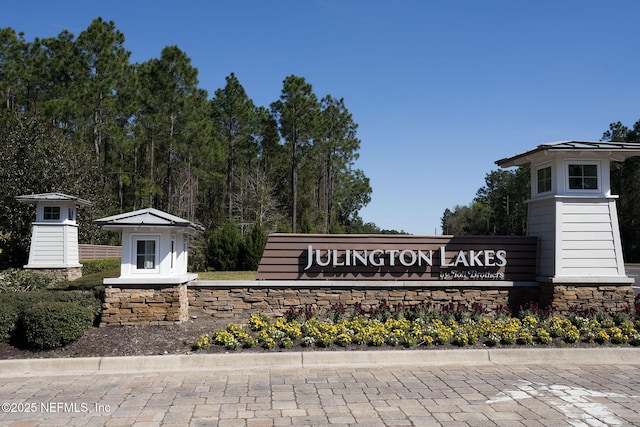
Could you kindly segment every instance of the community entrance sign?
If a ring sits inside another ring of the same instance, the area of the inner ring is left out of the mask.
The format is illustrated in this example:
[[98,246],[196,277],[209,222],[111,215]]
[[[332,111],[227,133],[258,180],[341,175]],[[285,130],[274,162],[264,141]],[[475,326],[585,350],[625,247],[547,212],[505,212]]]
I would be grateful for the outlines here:
[[501,167],[528,166],[531,171],[531,197],[528,201],[527,236],[450,236],[275,234],[270,236],[254,280],[190,280],[194,275],[186,273],[186,236],[203,230],[189,221],[150,209],[115,216],[95,221],[108,229],[121,230],[123,234],[121,278],[106,278],[102,325],[157,324],[183,321],[194,315],[240,320],[261,312],[282,313],[294,306],[330,307],[335,304],[358,304],[365,309],[378,306],[383,300],[390,304],[413,305],[427,303],[442,307],[454,304],[478,304],[492,311],[507,307],[515,310],[532,302],[564,314],[582,310],[609,310],[613,312],[629,310],[633,303],[632,279],[625,274],[615,196],[611,192],[609,171],[612,162],[640,155],[640,143],[564,141],[539,146],[526,152],[495,162]]
[[535,281],[536,251],[536,237],[480,236],[423,236],[401,235],[321,235],[299,234],[272,234],[269,239],[256,276],[258,280],[406,280],[433,281],[459,280],[472,281]]

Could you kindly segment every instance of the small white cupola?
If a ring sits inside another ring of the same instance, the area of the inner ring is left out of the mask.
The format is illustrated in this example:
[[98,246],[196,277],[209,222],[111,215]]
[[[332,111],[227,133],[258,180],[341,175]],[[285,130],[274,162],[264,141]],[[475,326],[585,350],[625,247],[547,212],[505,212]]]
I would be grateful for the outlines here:
[[[36,218],[32,226],[32,233],[28,264],[24,268],[50,271],[60,278],[70,280],[80,277],[82,266],[79,262],[78,243],[78,229],[76,211],[77,206],[93,206],[91,202],[80,198],[60,193],[45,193],[17,196],[16,199],[20,202],[36,205]],[[72,274],[73,277],[60,276],[56,270],[68,270],[77,268],[78,274]]]
[[122,232],[122,245],[121,274],[119,278],[110,278],[104,279],[104,284],[110,285],[129,284],[174,284],[185,283],[195,279],[198,275],[187,273],[189,236],[196,235],[202,233],[203,227],[185,219],[151,208],[146,208],[93,221],[107,230]]
[[496,161],[497,165],[504,168],[529,165],[531,172],[531,198],[528,202],[527,235],[539,237],[538,280],[556,283],[595,282],[619,283],[634,282],[625,273],[616,206],[616,196],[611,194],[610,177],[610,162],[623,162],[628,157],[640,155],[640,143],[608,142],[563,141],[541,145],[527,152]]

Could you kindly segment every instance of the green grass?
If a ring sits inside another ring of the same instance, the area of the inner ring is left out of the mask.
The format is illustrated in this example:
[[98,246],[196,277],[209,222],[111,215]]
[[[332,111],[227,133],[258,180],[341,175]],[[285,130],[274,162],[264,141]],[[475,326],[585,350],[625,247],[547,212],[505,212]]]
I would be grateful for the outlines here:
[[255,280],[256,271],[214,271],[212,272],[198,272],[198,280]]
[[[116,278],[120,276],[120,268],[116,268],[94,273],[88,274],[74,281],[66,282],[60,282],[54,287],[58,289],[93,289],[103,285],[103,278]],[[216,271],[214,272],[198,272],[198,280],[255,280],[256,271]]]
[[120,267],[117,268],[84,275],[80,278],[74,281],[63,282],[59,282],[55,287],[59,289],[79,290],[88,289],[93,289],[97,287],[103,286],[103,278],[120,277]]

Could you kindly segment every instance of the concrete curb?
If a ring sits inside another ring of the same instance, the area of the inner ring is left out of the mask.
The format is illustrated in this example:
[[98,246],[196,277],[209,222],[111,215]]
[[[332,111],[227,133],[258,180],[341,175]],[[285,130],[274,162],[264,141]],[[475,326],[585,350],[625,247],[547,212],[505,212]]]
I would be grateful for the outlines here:
[[319,351],[297,352],[206,354],[79,358],[49,359],[24,359],[0,360],[0,377],[32,376],[37,375],[128,374],[193,370],[252,370],[334,367],[411,366],[467,366],[490,365],[577,365],[600,364],[610,365],[619,364],[640,364],[640,348],[606,348],[573,349],[541,348],[428,350],[376,351]]

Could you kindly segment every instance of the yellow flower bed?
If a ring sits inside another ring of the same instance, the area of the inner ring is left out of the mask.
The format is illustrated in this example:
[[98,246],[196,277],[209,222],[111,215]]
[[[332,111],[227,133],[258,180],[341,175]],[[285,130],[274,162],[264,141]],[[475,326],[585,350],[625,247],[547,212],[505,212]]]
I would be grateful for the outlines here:
[[291,348],[297,345],[304,347],[359,346],[396,346],[408,348],[449,345],[463,347],[469,345],[550,345],[555,341],[562,341],[566,343],[589,342],[620,345],[625,344],[640,345],[640,319],[630,316],[612,316],[601,313],[589,315],[563,317],[556,315],[540,315],[525,313],[520,317],[509,317],[501,314],[492,318],[487,314],[478,312],[466,314],[458,309],[454,314],[429,311],[414,312],[397,310],[393,311],[385,304],[385,309],[369,312],[355,311],[348,315],[341,306],[340,314],[328,313],[323,317],[317,310],[295,310],[296,315],[273,317],[263,314],[252,315],[245,324],[229,323],[225,329],[199,337],[194,345],[195,349],[201,350],[214,346],[222,346],[229,350],[259,346],[265,349],[282,348]]

